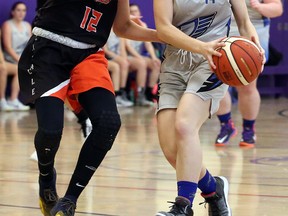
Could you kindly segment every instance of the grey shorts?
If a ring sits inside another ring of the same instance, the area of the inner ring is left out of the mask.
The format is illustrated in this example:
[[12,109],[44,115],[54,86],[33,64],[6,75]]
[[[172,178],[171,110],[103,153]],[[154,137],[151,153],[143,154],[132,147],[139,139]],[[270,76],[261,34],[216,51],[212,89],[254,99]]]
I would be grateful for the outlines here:
[[175,50],[175,49],[168,46],[165,52],[164,58],[165,58],[162,64],[161,69],[159,85],[159,99],[158,106],[156,112],[157,112],[163,109],[177,108],[182,95],[187,93],[194,94],[200,97],[203,101],[211,100],[210,115],[214,114],[218,110],[220,101],[224,96],[228,89],[228,85],[224,84],[218,80],[215,74],[211,71],[207,61],[202,55],[194,54],[188,52]]

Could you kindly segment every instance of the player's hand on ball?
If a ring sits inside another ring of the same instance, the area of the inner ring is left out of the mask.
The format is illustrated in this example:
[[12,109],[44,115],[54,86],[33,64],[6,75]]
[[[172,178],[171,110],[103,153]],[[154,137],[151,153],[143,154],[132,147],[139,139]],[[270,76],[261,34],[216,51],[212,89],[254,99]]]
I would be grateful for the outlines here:
[[212,56],[214,55],[215,56],[221,57],[221,53],[217,51],[217,48],[220,48],[225,46],[225,43],[221,40],[223,40],[223,38],[219,38],[219,39],[209,42],[206,42],[202,51],[202,55],[206,58],[212,70],[214,70],[216,69],[216,65],[214,64]]
[[263,59],[262,62],[262,67],[261,72],[262,72],[264,68],[264,64],[266,63],[265,51],[260,44],[260,42],[253,36],[251,39],[251,41],[255,43],[259,49]]

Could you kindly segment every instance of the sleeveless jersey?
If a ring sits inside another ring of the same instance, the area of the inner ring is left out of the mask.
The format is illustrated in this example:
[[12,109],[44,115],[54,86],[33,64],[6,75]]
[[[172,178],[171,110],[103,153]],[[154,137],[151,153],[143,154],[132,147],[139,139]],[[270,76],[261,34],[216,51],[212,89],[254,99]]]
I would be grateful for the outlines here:
[[33,26],[41,28],[63,36],[65,36],[77,41],[90,44],[94,44],[98,47],[102,47],[106,42],[108,37],[116,15],[118,0],[50,0],[46,0],[43,4],[39,5],[39,9],[35,18]]
[[211,41],[228,35],[230,22],[231,18],[231,6],[228,0],[174,0],[173,15],[173,19],[172,24],[180,29],[181,31],[190,36],[198,39],[205,42]]
[[[248,11],[249,17],[252,23],[255,27],[256,29],[259,28],[266,26],[270,24],[270,19],[261,15],[259,12],[252,8],[250,4],[250,0],[246,0],[247,9]],[[231,30],[233,34],[238,34],[239,36],[238,29],[234,16],[232,16]],[[257,0],[261,3],[263,3],[263,0]]]
[[108,49],[113,52],[117,54],[118,56],[120,53],[120,39],[112,30],[107,41],[107,45],[106,43]]
[[138,41],[130,40],[130,43],[133,48],[140,54],[144,53],[143,52],[144,42],[142,41]]
[[[26,21],[21,22],[22,27],[22,31],[19,31],[14,22],[12,21],[14,20],[9,20],[8,23],[11,29],[11,37],[12,49],[20,56],[22,53],[30,37],[30,30],[27,28],[28,24]],[[13,63],[18,63],[7,53],[4,49],[4,55],[6,60]]]

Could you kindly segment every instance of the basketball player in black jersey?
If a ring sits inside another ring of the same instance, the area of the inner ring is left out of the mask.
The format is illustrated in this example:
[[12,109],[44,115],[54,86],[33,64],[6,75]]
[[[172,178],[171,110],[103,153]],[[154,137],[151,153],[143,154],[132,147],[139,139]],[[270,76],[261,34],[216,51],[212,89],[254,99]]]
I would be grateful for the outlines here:
[[[19,62],[19,78],[21,92],[26,103],[35,103],[38,126],[34,142],[38,157],[39,177],[39,191],[41,212],[46,216],[73,216],[75,212],[77,199],[104,158],[106,154],[111,148],[121,124],[115,101],[113,86],[107,68],[107,61],[101,48],[105,44],[113,24],[114,31],[118,36],[141,41],[158,41],[155,30],[140,27],[129,19],[129,0],[123,0],[39,0],[38,10],[33,25],[33,34],[26,47]],[[75,169],[64,197],[59,200],[56,190],[56,171],[54,167],[54,161],[56,153],[59,147],[63,128],[63,116],[64,110],[63,106],[66,99],[77,113],[84,108],[94,128],[83,144]]]

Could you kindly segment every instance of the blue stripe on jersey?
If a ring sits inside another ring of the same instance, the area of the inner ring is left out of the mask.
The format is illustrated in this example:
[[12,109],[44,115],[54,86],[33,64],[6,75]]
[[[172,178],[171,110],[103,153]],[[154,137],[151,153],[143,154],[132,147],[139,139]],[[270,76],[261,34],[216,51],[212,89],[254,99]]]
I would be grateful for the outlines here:
[[227,32],[226,36],[228,37],[230,32],[231,26],[231,18],[230,18],[227,23],[226,26],[227,24]]
[[262,17],[264,26],[270,25],[270,19],[266,17],[262,16],[264,17]]

